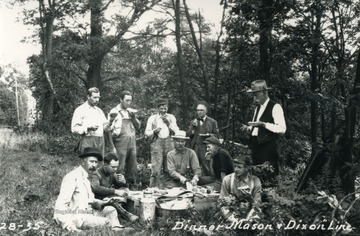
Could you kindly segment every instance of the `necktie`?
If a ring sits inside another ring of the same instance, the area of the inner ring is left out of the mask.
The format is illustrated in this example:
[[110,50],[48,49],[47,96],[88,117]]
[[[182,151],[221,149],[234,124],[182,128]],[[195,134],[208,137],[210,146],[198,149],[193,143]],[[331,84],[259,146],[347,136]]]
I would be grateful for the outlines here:
[[[257,117],[260,109],[260,105],[259,104],[256,108],[255,116],[254,116],[253,121],[254,123],[257,119]],[[251,135],[255,127],[253,126],[250,133]]]
[[203,125],[204,119],[205,118],[197,118],[198,122],[199,121],[201,127]]

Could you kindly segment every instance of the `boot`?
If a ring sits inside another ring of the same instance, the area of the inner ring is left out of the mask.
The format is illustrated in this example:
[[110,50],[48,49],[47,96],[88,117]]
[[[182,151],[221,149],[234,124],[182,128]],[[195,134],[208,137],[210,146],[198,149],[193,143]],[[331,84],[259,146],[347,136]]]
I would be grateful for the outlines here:
[[123,217],[131,222],[134,222],[138,220],[139,218],[139,217],[127,211],[122,207],[120,203],[116,201],[112,201],[111,204],[117,211],[119,215]]

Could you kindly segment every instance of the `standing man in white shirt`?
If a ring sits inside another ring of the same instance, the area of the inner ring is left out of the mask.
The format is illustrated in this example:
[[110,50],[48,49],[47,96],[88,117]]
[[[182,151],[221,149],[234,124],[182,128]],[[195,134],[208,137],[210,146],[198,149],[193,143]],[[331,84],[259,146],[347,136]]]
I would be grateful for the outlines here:
[[108,129],[108,122],[102,110],[98,106],[100,98],[100,93],[99,88],[93,87],[87,91],[87,101],[75,109],[72,119],[71,125],[71,129],[72,133],[81,135],[81,139],[77,147],[76,152],[81,155],[86,147],[90,147],[98,149],[104,155],[104,129]]
[[151,169],[152,171],[150,179],[150,187],[162,187],[158,185],[160,184],[159,178],[161,174],[162,169],[164,174],[168,172],[166,164],[167,161],[166,158],[168,152],[174,149],[174,147],[171,136],[175,134],[179,129],[177,125],[175,116],[171,114],[167,113],[168,109],[168,101],[165,99],[160,99],[157,103],[158,112],[154,114],[149,117],[145,131],[145,136],[153,141],[150,145],[151,151]]
[[250,132],[252,152],[251,154],[254,166],[268,162],[274,167],[275,175],[279,175],[279,157],[277,149],[276,140],[279,134],[284,134],[286,131],[286,126],[283,109],[282,109],[281,105],[269,99],[268,94],[268,88],[265,80],[256,80],[251,83],[251,88],[247,92],[252,94],[254,98],[254,103],[258,105],[255,110],[252,122],[248,122],[248,125],[242,125],[241,130]]

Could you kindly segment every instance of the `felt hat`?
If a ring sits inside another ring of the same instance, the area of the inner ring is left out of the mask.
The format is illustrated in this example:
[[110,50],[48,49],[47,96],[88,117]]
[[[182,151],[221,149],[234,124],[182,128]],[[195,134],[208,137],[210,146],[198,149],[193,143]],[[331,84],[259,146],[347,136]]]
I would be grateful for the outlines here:
[[98,161],[102,161],[103,159],[102,155],[98,149],[91,147],[86,147],[83,152],[83,153],[79,155],[80,158],[84,158],[86,157],[93,156],[98,158]]
[[256,80],[251,83],[251,89],[247,90],[246,92],[250,93],[262,91],[273,89],[268,87],[267,86],[266,81],[264,80]]
[[214,144],[219,146],[220,144],[220,140],[213,136],[211,136],[207,138],[202,142],[205,144]]
[[179,130],[175,133],[176,134],[171,137],[174,139],[181,139],[188,140],[189,138],[190,137],[186,137],[186,132],[182,130]]

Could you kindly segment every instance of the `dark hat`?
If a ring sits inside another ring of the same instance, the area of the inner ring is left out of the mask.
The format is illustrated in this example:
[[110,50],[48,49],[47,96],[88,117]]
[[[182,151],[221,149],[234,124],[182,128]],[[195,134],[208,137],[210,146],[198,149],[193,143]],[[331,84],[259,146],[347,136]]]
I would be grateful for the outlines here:
[[159,99],[157,102],[157,107],[161,106],[162,105],[168,105],[168,100],[164,99]]
[[205,144],[214,144],[219,146],[220,144],[220,140],[213,136],[211,136],[207,138],[202,142]]
[[267,90],[273,89],[268,87],[267,86],[266,81],[264,80],[256,80],[251,83],[251,89],[247,90],[246,92],[250,93],[262,91]]
[[80,158],[84,158],[86,157],[93,156],[98,158],[98,161],[102,161],[103,159],[102,155],[98,149],[90,147],[86,147],[81,155],[79,155]]
[[250,165],[252,164],[251,158],[249,156],[241,155],[239,156],[238,156],[233,160],[235,164],[239,164]]

